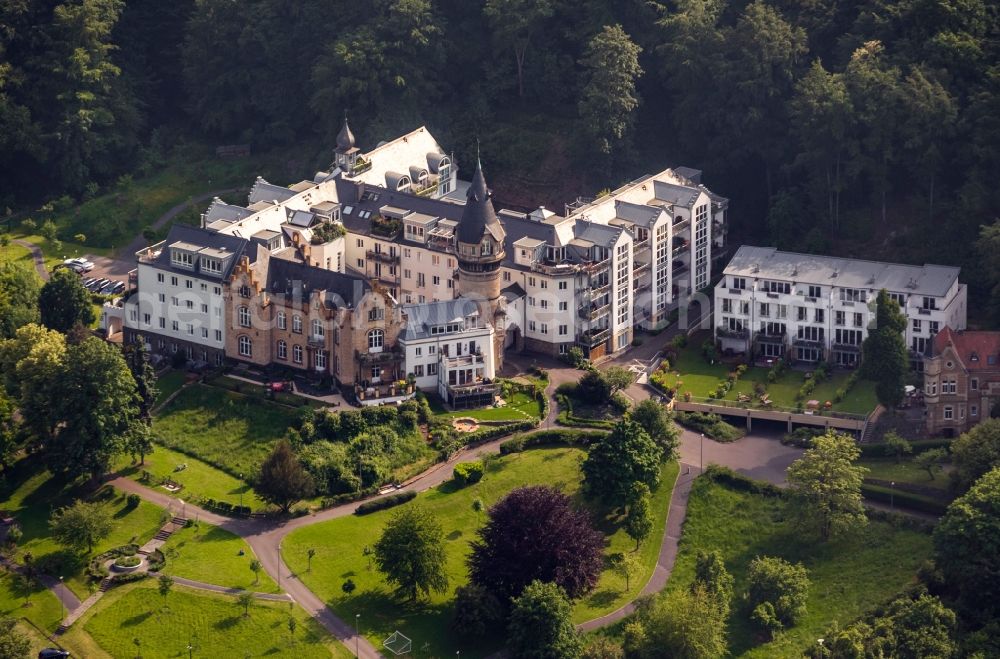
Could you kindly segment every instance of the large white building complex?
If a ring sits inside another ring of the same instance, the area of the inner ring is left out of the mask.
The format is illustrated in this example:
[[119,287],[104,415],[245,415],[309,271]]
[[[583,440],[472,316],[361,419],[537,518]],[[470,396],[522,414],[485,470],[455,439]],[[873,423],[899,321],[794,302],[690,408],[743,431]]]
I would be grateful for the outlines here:
[[899,304],[907,320],[905,339],[914,361],[919,363],[935,335],[946,326],[954,330],[965,330],[967,311],[967,287],[959,282],[959,268],[930,264],[917,266],[784,252],[768,247],[741,246],[725,269],[714,294],[715,337],[723,350],[747,354],[758,360],[785,357],[804,362],[826,361],[849,368],[859,363],[861,345],[875,318],[874,302],[879,291],[884,288]]
[[[699,171],[681,167],[643,177],[595,199],[579,199],[565,206],[562,216],[542,206],[529,213],[495,208],[481,167],[477,165],[468,183],[459,179],[457,164],[423,126],[363,153],[345,121],[328,171],[286,187],[257,178],[244,205],[214,200],[202,216],[201,228],[176,227],[164,242],[140,251],[122,317],[126,341],[141,333],[155,351],[185,351],[192,359],[262,361],[257,355],[301,355],[301,365],[335,374],[351,372],[341,364],[334,370],[335,346],[292,347],[287,336],[266,351],[251,347],[255,337],[242,332],[243,311],[222,301],[238,297],[226,292],[241,274],[263,269],[257,277],[266,284],[271,260],[289,260],[361,281],[408,317],[432,318],[443,309],[457,320],[421,329],[411,324],[388,333],[400,341],[384,357],[364,359],[388,364],[389,354],[399,354],[391,369],[393,376],[409,377],[425,388],[459,387],[490,379],[503,362],[504,349],[525,349],[557,356],[577,345],[594,359],[623,350],[632,344],[634,328],[659,326],[687,295],[708,286],[725,242],[728,201],[703,187]],[[449,354],[449,375],[431,380],[441,369],[428,363],[423,343],[439,331],[462,336],[464,343],[490,355],[481,362],[465,353]],[[477,299],[479,314],[474,317],[450,307],[420,310],[421,306],[461,298]],[[359,367],[356,384],[371,389],[372,382]],[[381,367],[375,385],[390,371]],[[460,370],[456,364],[467,361],[474,365]]]

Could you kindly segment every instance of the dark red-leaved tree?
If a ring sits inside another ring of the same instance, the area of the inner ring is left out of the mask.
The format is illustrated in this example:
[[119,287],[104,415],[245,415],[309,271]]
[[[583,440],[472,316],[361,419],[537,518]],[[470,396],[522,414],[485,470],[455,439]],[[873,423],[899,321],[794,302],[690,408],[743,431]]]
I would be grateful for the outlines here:
[[492,593],[505,605],[534,580],[557,583],[572,599],[583,595],[596,585],[603,566],[603,535],[594,529],[587,513],[574,508],[568,497],[550,487],[534,486],[516,489],[488,510],[488,522],[478,532],[478,538],[472,542],[472,552],[468,560],[471,581]]

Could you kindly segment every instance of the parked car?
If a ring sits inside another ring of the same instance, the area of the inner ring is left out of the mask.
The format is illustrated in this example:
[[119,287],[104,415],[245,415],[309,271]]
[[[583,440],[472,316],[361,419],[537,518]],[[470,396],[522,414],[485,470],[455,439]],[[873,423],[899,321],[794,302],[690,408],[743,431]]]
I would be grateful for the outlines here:
[[110,280],[105,278],[101,278],[95,282],[88,288],[93,292],[97,292],[107,284]]
[[124,282],[120,281],[117,281],[114,286],[112,290],[112,294],[119,294],[124,291],[126,286]]
[[86,288],[88,288],[99,279],[95,277],[88,277],[82,281],[82,285]]
[[38,659],[58,659],[67,658],[71,656],[69,652],[61,649],[53,648],[44,648],[38,652]]
[[94,263],[83,257],[65,259],[62,264],[70,268],[79,273],[88,272],[94,268]]
[[106,284],[99,289],[98,290],[99,293],[105,295],[111,294],[114,287],[117,283],[113,280],[108,280]]

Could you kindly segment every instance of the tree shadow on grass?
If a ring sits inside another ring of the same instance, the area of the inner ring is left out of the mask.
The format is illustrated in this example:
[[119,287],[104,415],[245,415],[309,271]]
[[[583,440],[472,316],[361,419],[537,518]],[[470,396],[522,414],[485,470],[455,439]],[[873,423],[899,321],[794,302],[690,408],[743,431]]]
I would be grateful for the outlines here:
[[154,611],[147,611],[125,619],[121,623],[122,627],[131,627],[140,625],[154,615]]
[[457,529],[446,535],[446,539],[450,541],[454,541],[463,535],[463,531]]
[[227,617],[215,622],[213,625],[214,629],[225,630],[230,629],[238,624],[242,618],[242,614],[238,614]]
[[602,589],[591,594],[586,600],[589,606],[595,608],[603,608],[612,604],[622,593],[611,589]]

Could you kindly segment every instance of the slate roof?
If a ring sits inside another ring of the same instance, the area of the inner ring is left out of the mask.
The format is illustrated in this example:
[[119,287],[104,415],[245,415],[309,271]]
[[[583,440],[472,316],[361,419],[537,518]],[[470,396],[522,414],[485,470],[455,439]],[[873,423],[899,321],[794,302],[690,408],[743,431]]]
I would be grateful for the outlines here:
[[273,201],[280,202],[284,201],[298,193],[289,188],[269,183],[263,178],[258,176],[248,196],[248,205],[252,205],[258,202],[269,202]]
[[406,318],[404,327],[399,336],[400,340],[413,340],[431,337],[430,330],[432,326],[445,324],[451,322],[463,322],[466,316],[479,315],[479,308],[475,300],[468,298],[457,298],[450,300],[445,300],[420,304],[402,305],[402,311]]
[[945,296],[959,276],[960,269],[956,267],[927,264],[920,266],[779,251],[772,247],[758,247],[745,245],[740,247],[724,270],[724,274],[763,279],[770,279],[800,283],[875,290],[886,289],[891,292],[939,297]]
[[503,242],[504,236],[504,230],[497,216],[482,170],[481,163],[477,162],[477,167],[470,187],[468,191],[467,201],[456,231],[458,241],[467,244],[479,244],[487,231],[498,241]]
[[[195,276],[216,281],[227,278],[241,256],[246,252],[249,240],[184,224],[173,224],[164,242],[163,248],[155,261],[156,268],[188,276]],[[170,246],[181,242],[186,250],[195,251],[202,249],[209,249],[231,254],[232,258],[227,259],[221,276],[214,273],[202,275],[199,262],[193,270],[174,266],[171,261]],[[253,252],[248,252],[253,260]]]
[[366,293],[371,290],[371,285],[365,278],[324,269],[301,262],[277,258],[270,258],[266,272],[266,285],[269,292],[279,295],[293,295],[298,293],[305,297],[315,290],[327,292],[326,301],[329,308],[337,308],[345,306],[356,307]]
[[221,220],[228,222],[234,222],[253,214],[253,212],[249,209],[222,201],[219,197],[215,197],[210,204],[205,213],[205,220],[206,224]]

